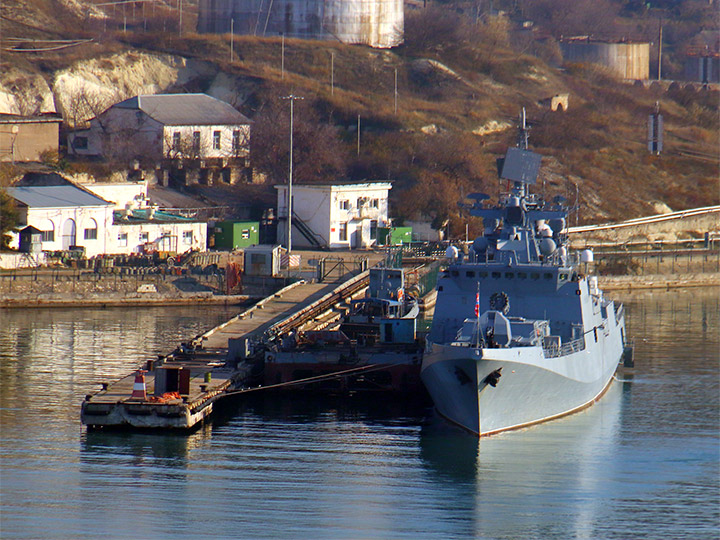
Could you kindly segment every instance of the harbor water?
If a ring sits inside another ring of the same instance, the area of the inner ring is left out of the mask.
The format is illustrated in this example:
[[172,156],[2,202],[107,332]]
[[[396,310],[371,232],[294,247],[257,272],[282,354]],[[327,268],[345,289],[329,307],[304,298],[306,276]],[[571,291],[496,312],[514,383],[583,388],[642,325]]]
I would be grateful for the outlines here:
[[575,415],[527,429],[478,440],[444,424],[422,405],[375,398],[329,399],[265,396],[230,403],[213,422],[188,435],[87,432],[79,420],[81,401],[104,381],[121,378],[141,363],[234,315],[225,307],[185,307],[134,309],[41,309],[0,311],[0,538],[5,539],[390,538],[595,539],[720,538],[720,290],[689,290],[611,294],[626,303],[627,333],[635,339],[635,370],[617,373],[617,380],[597,404]]

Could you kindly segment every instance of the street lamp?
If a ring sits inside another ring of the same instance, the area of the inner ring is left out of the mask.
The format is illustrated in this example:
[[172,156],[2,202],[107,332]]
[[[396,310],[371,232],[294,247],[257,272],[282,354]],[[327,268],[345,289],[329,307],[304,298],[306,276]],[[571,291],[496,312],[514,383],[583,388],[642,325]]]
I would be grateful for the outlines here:
[[289,177],[287,203],[288,219],[287,244],[288,254],[290,254],[292,247],[292,191],[293,169],[293,132],[294,110],[294,100],[302,100],[305,98],[303,97],[292,94],[284,97],[282,99],[290,100],[290,139],[289,162]]

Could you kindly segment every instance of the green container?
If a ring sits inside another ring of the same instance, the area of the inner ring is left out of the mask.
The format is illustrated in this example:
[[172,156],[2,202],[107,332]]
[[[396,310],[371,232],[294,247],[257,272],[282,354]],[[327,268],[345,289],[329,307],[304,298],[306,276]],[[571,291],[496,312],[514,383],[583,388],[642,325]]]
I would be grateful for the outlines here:
[[259,244],[259,222],[255,221],[223,221],[215,224],[214,233],[215,249],[223,249],[230,250],[239,248],[243,248]]
[[412,227],[378,227],[377,232],[377,237],[378,245],[398,245],[411,243],[412,239]]

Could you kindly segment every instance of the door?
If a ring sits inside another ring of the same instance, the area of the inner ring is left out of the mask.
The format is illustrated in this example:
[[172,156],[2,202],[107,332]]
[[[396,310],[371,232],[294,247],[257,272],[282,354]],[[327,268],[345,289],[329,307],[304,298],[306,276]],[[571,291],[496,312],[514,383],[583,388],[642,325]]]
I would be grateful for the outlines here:
[[72,246],[76,246],[76,225],[74,219],[69,219],[63,224],[62,241],[62,250],[68,250]]

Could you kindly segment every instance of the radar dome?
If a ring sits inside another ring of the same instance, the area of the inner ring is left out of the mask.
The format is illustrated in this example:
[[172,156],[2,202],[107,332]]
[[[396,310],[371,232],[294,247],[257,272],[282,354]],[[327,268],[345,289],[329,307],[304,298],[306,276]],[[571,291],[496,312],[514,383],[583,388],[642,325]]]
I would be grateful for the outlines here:
[[580,259],[582,263],[588,263],[593,262],[594,258],[593,252],[589,249],[586,249],[580,252]]
[[563,218],[554,218],[549,221],[549,225],[551,229],[552,229],[554,233],[559,234],[565,227],[565,219]]
[[545,256],[549,255],[554,252],[556,248],[556,245],[553,239],[545,237],[540,242],[540,252]]
[[445,253],[445,257],[451,259],[456,259],[458,256],[458,252],[459,254],[457,247],[451,245],[447,248]]
[[483,236],[480,236],[475,239],[472,245],[473,252],[480,253],[485,252],[487,249],[489,244],[487,238]]

